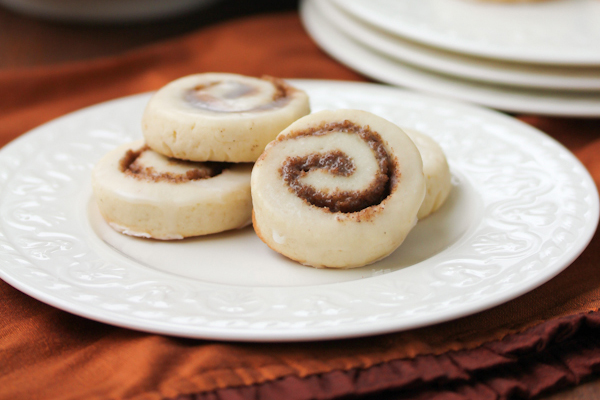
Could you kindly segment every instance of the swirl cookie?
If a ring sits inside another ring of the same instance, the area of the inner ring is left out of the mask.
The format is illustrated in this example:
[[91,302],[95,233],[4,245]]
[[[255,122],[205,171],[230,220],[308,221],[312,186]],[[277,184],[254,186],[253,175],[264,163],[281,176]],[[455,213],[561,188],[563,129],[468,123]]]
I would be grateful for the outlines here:
[[278,133],[294,121],[310,112],[309,102],[306,93],[292,87],[280,79],[266,77],[262,79],[226,73],[207,73],[187,76],[169,83],[154,94],[145,109],[142,120],[142,129],[147,145],[154,150],[168,157],[197,161],[254,162],[262,152],[267,144],[275,138]]
[[182,238],[219,232],[248,225],[251,221],[250,164],[204,163],[183,161],[167,158],[151,150],[140,140],[117,148],[102,158],[93,169],[92,178],[93,191],[101,214],[111,227],[122,233],[134,236],[166,240]]
[[445,155],[438,143],[428,136],[415,130],[403,128],[404,132],[412,139],[420,153],[423,161],[423,170],[426,181],[426,194],[417,216],[421,220],[436,211],[440,208],[447,198],[451,190],[451,176],[448,163]]
[[399,246],[417,222],[417,214],[425,193],[425,185],[420,154],[412,141],[400,128],[388,121],[368,112],[355,110],[338,110],[314,113],[298,120],[283,131],[267,147],[254,166],[252,173],[253,222],[256,233],[272,249],[303,264],[315,267],[350,268],[366,265],[387,256]]

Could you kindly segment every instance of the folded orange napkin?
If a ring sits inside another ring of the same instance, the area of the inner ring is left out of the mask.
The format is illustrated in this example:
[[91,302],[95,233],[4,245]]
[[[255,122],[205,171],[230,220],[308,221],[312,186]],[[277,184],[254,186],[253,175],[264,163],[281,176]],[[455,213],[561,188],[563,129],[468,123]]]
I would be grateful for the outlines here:
[[[33,300],[0,280],[0,399],[328,399],[352,396],[358,397],[402,390],[403,396],[430,398],[452,394],[453,398],[506,398],[516,394],[527,398],[587,378],[600,368],[600,273],[600,239],[597,233],[586,251],[563,273],[534,291],[488,311],[432,327],[360,339],[303,343],[243,343],[182,339],[124,329],[80,318]],[[204,29],[187,36],[108,59],[31,69],[0,71],[0,146],[39,124],[79,108],[117,97],[156,89],[174,79],[190,73],[220,71],[259,76],[265,74],[287,78],[367,80],[326,56],[305,34],[296,12],[252,17]],[[583,120],[520,116],[521,120],[543,130],[571,149],[590,171],[598,186],[600,179],[600,120]]]

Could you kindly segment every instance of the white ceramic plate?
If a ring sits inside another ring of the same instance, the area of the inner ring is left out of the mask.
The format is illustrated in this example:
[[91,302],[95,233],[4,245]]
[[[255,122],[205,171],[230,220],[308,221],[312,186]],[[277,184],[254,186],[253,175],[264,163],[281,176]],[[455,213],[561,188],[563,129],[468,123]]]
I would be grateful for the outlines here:
[[574,67],[513,63],[475,57],[471,57],[420,44],[389,33],[365,23],[340,9],[330,0],[311,1],[317,12],[344,34],[365,46],[402,62],[433,71],[463,78],[492,83],[534,88],[588,91],[600,92],[600,67]]
[[333,27],[316,9],[312,1],[302,1],[301,6],[301,16],[305,27],[314,40],[327,52],[336,59],[357,71],[376,80],[449,98],[475,103],[489,107],[511,112],[530,113],[558,116],[600,117],[600,93],[571,92],[531,89],[486,84],[481,82],[470,81],[434,73],[404,64],[364,46],[354,41]]
[[546,135],[516,120],[492,111],[373,84],[324,81],[291,81],[308,92],[314,109],[358,108],[374,112],[398,124],[425,132],[435,138],[446,151],[453,176],[453,192],[439,212],[419,222],[402,246],[388,258],[370,266],[352,270],[319,270],[305,267],[276,254],[259,240],[251,228],[184,241],[162,242],[123,236],[111,230],[98,215],[90,187],[90,169],[105,153],[116,146],[141,137],[140,119],[149,95],[140,95],[108,102],[67,115],[33,130],[0,150],[0,276],[11,285],[48,304],[85,317],[128,328],[187,337],[251,341],[278,341],[334,339],[396,331],[432,324],[475,313],[514,298],[546,282],[569,265],[586,248],[598,221],[598,195],[591,177],[574,156]]
[[393,34],[445,49],[472,55],[512,61],[551,64],[600,66],[600,3],[596,0],[550,0],[527,3],[505,3],[481,0],[333,0],[337,5],[358,18]]

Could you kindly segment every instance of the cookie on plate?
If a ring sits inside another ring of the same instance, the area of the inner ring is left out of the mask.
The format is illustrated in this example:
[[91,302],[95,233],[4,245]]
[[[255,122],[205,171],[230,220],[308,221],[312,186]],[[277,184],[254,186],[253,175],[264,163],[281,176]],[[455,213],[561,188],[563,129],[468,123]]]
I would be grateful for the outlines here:
[[253,222],[256,233],[272,249],[305,265],[322,268],[350,268],[363,266],[387,256],[399,246],[417,222],[417,214],[425,194],[425,182],[420,154],[412,140],[396,125],[371,113],[357,110],[320,111],[299,119],[283,131],[267,147],[254,166],[252,173]]
[[423,161],[423,170],[426,181],[426,194],[418,213],[418,218],[422,219],[438,210],[445,202],[452,188],[450,168],[443,150],[437,142],[427,135],[412,129],[403,128],[404,132],[412,139],[420,153]]
[[106,155],[95,165],[92,174],[92,187],[99,211],[110,226],[121,233],[141,237],[168,240],[215,233],[246,226],[250,223],[252,209],[250,187],[251,164],[206,163],[183,161],[166,157],[153,151],[141,140],[118,147]]
[[225,73],[204,73],[183,77],[172,82],[157,91],[152,97],[144,111],[142,121],[142,130],[147,145],[157,152],[169,157],[195,161],[254,162],[262,152],[267,144],[292,122],[310,112],[309,101],[306,93],[289,85],[283,80],[269,77],[257,78]]

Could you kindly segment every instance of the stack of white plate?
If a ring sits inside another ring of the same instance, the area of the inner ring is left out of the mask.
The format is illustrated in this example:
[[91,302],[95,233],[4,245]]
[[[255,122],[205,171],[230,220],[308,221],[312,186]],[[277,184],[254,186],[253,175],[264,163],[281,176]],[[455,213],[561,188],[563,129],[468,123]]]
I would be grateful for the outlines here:
[[305,27],[317,44],[336,59],[362,74],[379,81],[451,98],[476,103],[500,110],[562,116],[600,117],[600,0],[554,0],[506,3],[477,0],[302,0],[300,14]]

